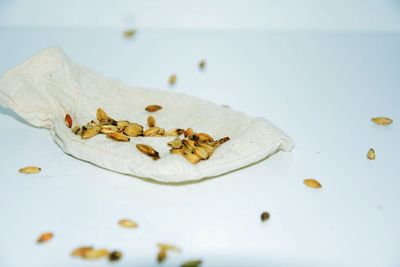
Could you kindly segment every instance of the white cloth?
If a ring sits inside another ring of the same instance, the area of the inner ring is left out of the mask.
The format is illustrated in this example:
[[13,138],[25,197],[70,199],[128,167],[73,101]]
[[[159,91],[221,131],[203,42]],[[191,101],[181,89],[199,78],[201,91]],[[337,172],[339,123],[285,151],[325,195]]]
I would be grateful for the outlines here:
[[[110,170],[143,178],[149,178],[162,182],[186,182],[220,175],[256,162],[280,150],[291,150],[295,144],[288,136],[265,119],[248,117],[244,113],[214,104],[204,100],[183,94],[151,89],[128,86],[120,82],[102,76],[84,67],[70,61],[59,48],[50,48],[39,53],[21,65],[7,72],[0,80],[0,106],[10,108],[32,125],[49,129],[55,141],[65,153]],[[218,139],[229,135],[230,141],[220,146],[211,158],[193,165],[180,155],[170,154],[167,144],[174,137],[133,137],[130,142],[115,142],[101,134],[89,139],[81,139],[79,135],[74,135],[64,122],[65,113],[69,113],[72,117],[74,125],[82,125],[95,118],[97,108],[101,107],[115,120],[127,120],[139,123],[146,127],[146,119],[149,114],[144,107],[155,103],[163,107],[160,111],[153,113],[159,126],[166,129],[192,127],[195,132],[205,132]],[[153,146],[160,154],[160,159],[156,161],[138,151],[135,144],[142,143]]]

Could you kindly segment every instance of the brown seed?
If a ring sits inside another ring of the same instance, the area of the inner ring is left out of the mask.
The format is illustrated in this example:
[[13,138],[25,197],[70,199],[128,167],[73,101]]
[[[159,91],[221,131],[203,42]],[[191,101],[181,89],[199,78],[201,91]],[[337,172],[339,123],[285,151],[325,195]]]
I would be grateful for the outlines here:
[[373,148],[370,148],[367,154],[367,158],[370,160],[375,160],[376,156],[376,154]]
[[154,127],[156,126],[156,122],[155,117],[150,115],[149,117],[148,115],[147,121],[148,127]]
[[40,172],[41,170],[41,168],[40,167],[32,166],[28,166],[20,169],[19,170],[20,173],[29,174],[35,174]]
[[261,217],[261,221],[263,222],[269,219],[270,218],[270,214],[267,212],[262,212]]
[[129,123],[125,128],[123,132],[127,135],[130,136],[135,137],[141,135],[143,132],[143,126],[140,125],[136,123]]
[[123,36],[128,39],[131,38],[133,38],[136,32],[134,29],[128,29],[123,32]]
[[194,133],[192,128],[187,128],[184,132],[184,137],[187,137],[193,135]]
[[167,256],[167,254],[165,250],[160,250],[157,255],[157,261],[158,263],[162,263],[164,260],[165,262],[165,260]]
[[390,118],[386,117],[374,117],[376,118],[371,118],[372,121],[377,124],[380,125],[386,126],[392,124],[393,122],[394,121]]
[[190,260],[192,261],[187,261],[182,264],[181,267],[198,267],[202,264],[202,260]]
[[79,134],[80,129],[81,130],[80,126],[74,126],[71,131],[75,134],[77,134],[75,135]]
[[48,232],[42,234],[38,237],[37,242],[38,243],[43,243],[48,241],[52,239],[54,235],[52,234],[54,233]]
[[149,156],[155,160],[159,159],[159,153],[150,146],[149,145],[141,144],[137,144],[136,146],[138,150],[145,154]]
[[109,137],[117,141],[126,142],[130,141],[130,138],[126,135],[122,133],[116,132],[112,133],[106,133],[107,137]]
[[119,220],[118,224],[122,227],[127,228],[137,228],[138,226],[139,225],[135,222],[129,219],[123,219]]
[[200,61],[199,64],[198,63],[200,69],[203,70],[204,69],[206,65],[206,61],[204,59]]
[[317,180],[313,179],[305,179],[304,182],[305,185],[311,188],[313,188],[317,189],[322,187],[322,186]]
[[109,251],[105,249],[90,249],[92,250],[87,250],[84,255],[83,258],[91,260],[95,260],[103,258],[108,256],[109,255]]
[[72,120],[71,116],[67,113],[65,116],[65,123],[68,128],[71,128],[72,126]]
[[100,126],[94,126],[96,127],[88,128],[84,127],[82,131],[81,138],[83,139],[87,139],[92,137],[96,135],[100,132],[101,128]]
[[119,251],[114,251],[112,252],[108,255],[109,262],[110,261],[117,261],[121,259],[122,257],[122,253]]
[[183,144],[182,145],[182,140],[178,137],[173,140],[169,142],[168,141],[168,146],[172,147],[173,149],[177,149],[181,148]]
[[175,74],[171,74],[173,75],[169,75],[171,76],[169,77],[168,82],[170,85],[174,85],[175,84],[177,80],[177,76]]
[[157,245],[160,250],[166,251],[170,251],[180,253],[181,251],[181,249],[173,245],[164,243],[161,243],[157,244]]
[[150,105],[146,107],[145,110],[149,112],[155,112],[161,109],[162,109],[162,107],[158,105]]
[[149,128],[143,132],[143,135],[146,137],[153,137],[158,136],[156,135],[160,132],[160,128],[158,127],[152,127],[150,128]]
[[195,135],[199,138],[196,139],[200,142],[213,142],[214,140],[211,136],[205,133],[198,133]]
[[98,108],[96,113],[96,117],[98,121],[98,122],[103,123],[107,123],[109,119],[108,115],[107,114],[103,109],[99,108]]
[[165,136],[165,131],[166,133],[165,129],[161,128],[160,127],[159,133],[158,131],[157,136]]
[[87,252],[94,249],[92,248],[94,247],[88,246],[84,247],[80,247],[76,249],[75,249],[71,252],[71,256],[80,257],[84,258]]

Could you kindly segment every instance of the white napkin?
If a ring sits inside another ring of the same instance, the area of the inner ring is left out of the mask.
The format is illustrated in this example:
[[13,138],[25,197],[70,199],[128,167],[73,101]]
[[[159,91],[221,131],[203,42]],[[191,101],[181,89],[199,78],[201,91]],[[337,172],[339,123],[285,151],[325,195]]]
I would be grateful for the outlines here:
[[[104,77],[84,67],[70,61],[59,48],[50,48],[39,53],[21,65],[7,72],[0,80],[0,106],[10,108],[32,125],[49,129],[55,141],[65,153],[110,170],[143,178],[149,178],[162,182],[186,182],[220,175],[256,162],[280,150],[290,151],[294,145],[293,141],[283,132],[265,119],[248,117],[244,113],[220,106],[201,99],[183,94],[145,88],[127,86],[121,82]],[[164,107],[152,115],[156,117],[157,125],[166,129],[191,127],[196,132],[205,132],[218,139],[229,135],[230,140],[219,147],[210,159],[202,161],[193,165],[180,155],[170,154],[167,142],[175,137],[132,137],[130,142],[115,142],[101,134],[89,139],[83,139],[78,135],[74,135],[65,124],[64,119],[66,113],[71,114],[74,125],[82,125],[96,118],[96,109],[101,107],[115,120],[128,120],[146,126],[146,119],[149,114],[144,108],[152,103]],[[135,145],[139,143],[151,145],[160,153],[160,159],[155,161],[146,155],[138,151]]]

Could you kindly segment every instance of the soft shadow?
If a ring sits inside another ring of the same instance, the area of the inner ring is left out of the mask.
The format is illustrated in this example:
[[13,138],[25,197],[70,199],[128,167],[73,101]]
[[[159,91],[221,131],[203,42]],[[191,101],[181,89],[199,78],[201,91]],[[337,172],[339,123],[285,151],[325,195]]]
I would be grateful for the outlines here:
[[25,120],[12,110],[7,108],[1,107],[0,108],[0,114],[6,115],[12,117],[16,120],[26,125],[28,125],[34,127],[34,126],[26,122]]

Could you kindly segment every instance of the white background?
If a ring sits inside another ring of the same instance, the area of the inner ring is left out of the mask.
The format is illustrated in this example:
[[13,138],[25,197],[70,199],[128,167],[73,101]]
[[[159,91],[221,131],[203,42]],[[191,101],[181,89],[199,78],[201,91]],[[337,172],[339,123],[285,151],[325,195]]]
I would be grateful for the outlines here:
[[[292,153],[281,152],[251,167],[202,183],[183,186],[165,186],[110,172],[66,155],[55,144],[46,130],[33,128],[19,120],[8,110],[0,108],[1,139],[0,214],[0,266],[111,266],[107,261],[85,262],[69,257],[70,251],[77,246],[86,245],[122,250],[124,258],[114,266],[155,266],[156,242],[169,242],[182,247],[183,253],[170,256],[163,266],[179,266],[184,260],[200,258],[204,260],[203,266],[276,266],[280,267],[331,266],[400,266],[400,168],[399,164],[400,136],[400,87],[400,3],[395,1],[122,1],[4,1],[0,2],[0,74],[20,63],[36,52],[49,46],[58,45],[75,61],[88,66],[103,74],[132,84],[191,94],[244,111],[249,115],[265,117],[286,131],[297,143]],[[133,218],[141,225],[136,231],[118,228],[117,221],[123,217]],[[369,118],[380,115],[392,117],[394,124],[386,128],[372,124]],[[26,165],[38,165],[44,170],[38,175],[21,175],[16,170]],[[324,185],[321,191],[305,187],[301,181],[309,176],[317,179]],[[44,231],[53,231],[56,237],[47,244],[37,245],[34,240]],[[137,27],[137,35],[131,40],[123,39],[121,32],[128,27]],[[168,87],[167,78],[172,73],[177,73],[178,81],[175,87]],[[365,156],[370,147],[375,148],[378,158],[369,162]],[[265,223],[260,223],[259,216],[263,210],[270,211],[271,219]],[[197,62],[202,58],[207,59],[207,68],[203,73],[197,69]]]

